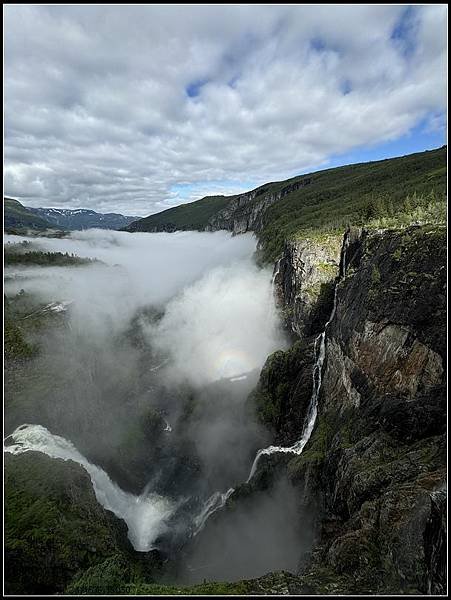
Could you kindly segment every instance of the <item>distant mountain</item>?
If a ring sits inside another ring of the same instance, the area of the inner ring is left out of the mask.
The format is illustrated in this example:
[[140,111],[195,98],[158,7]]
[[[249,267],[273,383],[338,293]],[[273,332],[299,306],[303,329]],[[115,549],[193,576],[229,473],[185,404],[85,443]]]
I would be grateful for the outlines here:
[[44,219],[49,222],[54,226],[69,230],[80,230],[94,228],[118,230],[127,226],[131,223],[139,218],[135,216],[125,216],[121,214],[113,213],[102,214],[88,209],[79,209],[37,208],[27,207],[27,210]]
[[42,230],[55,228],[55,225],[46,220],[43,216],[37,214],[25,207],[17,200],[9,198],[4,198],[4,226],[5,230],[12,229],[18,230],[23,229],[31,229]]

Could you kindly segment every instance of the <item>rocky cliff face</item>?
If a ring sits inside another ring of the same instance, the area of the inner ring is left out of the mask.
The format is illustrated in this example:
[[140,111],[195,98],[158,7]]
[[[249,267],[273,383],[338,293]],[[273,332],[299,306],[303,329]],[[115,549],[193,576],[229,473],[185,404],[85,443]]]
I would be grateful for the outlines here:
[[[338,284],[336,311],[326,331],[326,355],[316,425],[303,454],[290,461],[287,469],[299,484],[305,504],[321,506],[318,534],[309,565],[302,575],[319,592],[442,593],[445,588],[444,561],[446,474],[445,448],[446,416],[445,382],[446,326],[446,230],[438,227],[413,227],[397,231],[359,232],[347,254],[346,278]],[[300,322],[295,329],[301,332],[306,328]],[[291,278],[286,283],[290,290]]]
[[283,255],[276,263],[274,274],[274,284],[277,303],[282,313],[287,328],[302,338],[317,334],[323,330],[332,309],[335,281],[339,273],[340,257],[342,242],[342,235],[324,235],[317,238],[307,238],[297,241],[289,241],[285,243]]
[[[223,511],[218,512],[206,526],[205,536],[227,532],[236,510],[271,490],[277,478],[287,477],[296,488],[304,534],[299,538],[299,567],[292,579],[292,593],[306,594],[419,593],[440,594],[446,592],[446,398],[445,393],[446,331],[446,228],[423,226],[398,230],[364,231],[356,229],[347,233],[342,244],[326,245],[323,240],[305,240],[286,244],[284,254],[275,267],[275,290],[290,329],[300,338],[288,351],[271,354],[263,368],[259,383],[249,400],[253,403],[261,420],[272,430],[274,444],[290,447],[300,436],[312,389],[313,339],[325,328],[325,355],[316,423],[308,443],[301,455],[277,453],[261,457],[255,477],[235,490]],[[306,293],[310,287],[327,284],[333,292],[326,299]],[[331,265],[326,275],[319,265]],[[314,527],[313,533],[307,532],[306,525]]]
[[207,231],[228,230],[236,234],[245,233],[249,231],[259,232],[263,227],[264,223],[264,217],[266,210],[276,202],[288,194],[297,190],[311,183],[311,179],[306,177],[302,179],[289,184],[276,191],[272,191],[266,187],[262,187],[247,193],[238,196],[230,201],[228,205],[210,218],[205,229]]

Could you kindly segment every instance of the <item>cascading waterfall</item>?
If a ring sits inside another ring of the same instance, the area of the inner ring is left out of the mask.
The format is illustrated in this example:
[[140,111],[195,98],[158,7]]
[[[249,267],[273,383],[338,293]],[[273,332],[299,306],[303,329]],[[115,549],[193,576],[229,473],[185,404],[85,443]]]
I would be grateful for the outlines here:
[[[314,350],[313,387],[311,399],[309,405],[301,438],[291,446],[287,447],[277,446],[270,446],[258,451],[251,468],[246,484],[252,479],[255,474],[261,456],[277,453],[284,453],[301,454],[311,435],[316,421],[318,407],[317,403],[322,381],[322,371],[325,355],[326,330],[335,315],[337,302],[338,284],[345,277],[346,267],[346,251],[349,244],[349,233],[347,232],[344,237],[341,260],[339,279],[335,287],[333,307],[331,314],[323,332],[316,337],[314,344]],[[200,532],[211,515],[223,507],[235,488],[231,488],[225,493],[216,492],[208,498],[199,514],[194,520],[194,527],[193,536]],[[272,280],[273,286],[280,271],[281,258],[276,263]]]
[[[60,436],[52,434],[43,426],[26,424],[20,426],[5,439],[4,451],[13,454],[19,454],[29,451],[41,452],[53,458],[74,461],[85,469],[90,476],[97,501],[105,508],[127,523],[129,540],[137,551],[146,552],[155,548],[154,541],[168,530],[167,522],[177,509],[177,504],[157,494],[151,492],[150,484],[146,485],[142,493],[137,496],[123,490],[111,480],[105,471],[88,461],[75,447],[71,442]],[[272,446],[257,451],[247,482],[251,480],[255,473],[261,456],[276,453],[286,453],[301,454],[312,433],[317,417],[317,404],[322,381],[322,371],[325,355],[326,330],[335,315],[337,302],[338,282],[335,287],[334,300],[332,312],[323,332],[315,339],[314,347],[313,390],[300,440],[288,447]],[[200,512],[192,521],[192,536],[197,535],[211,516],[225,505],[228,499],[234,493],[234,488],[229,488],[225,493],[215,492],[206,500]],[[344,240],[339,281],[345,277],[346,257],[346,250],[349,244],[348,233]],[[272,281],[273,285],[280,270],[281,258],[276,264]],[[171,432],[172,428],[165,418],[165,432]],[[163,366],[164,362],[151,369],[156,370]]]
[[71,442],[60,436],[52,434],[44,426],[26,424],[20,426],[10,435],[5,438],[5,443],[12,442],[4,446],[4,451],[15,455],[30,451],[35,451],[43,453],[52,458],[74,461],[85,469],[90,476],[97,501],[106,509],[111,511],[119,518],[124,520],[128,527],[128,536],[133,546],[137,551],[146,552],[154,548],[153,543],[159,535],[167,530],[166,522],[176,510],[176,505],[168,499],[149,491],[146,485],[141,495],[137,496],[124,491],[112,481],[105,471],[88,461],[75,447]]
[[344,237],[343,241],[339,279],[335,286],[333,306],[331,314],[323,332],[315,339],[314,350],[313,387],[312,393],[302,433],[301,438],[291,446],[287,447],[277,446],[270,446],[258,451],[251,468],[247,483],[251,480],[255,473],[261,456],[277,453],[290,453],[298,455],[302,453],[305,446],[309,440],[315,424],[317,415],[317,406],[319,394],[322,382],[322,371],[325,355],[325,345],[327,328],[335,315],[337,304],[338,283],[346,277],[346,252],[349,245],[349,232],[347,232]]
[[283,258],[277,259],[273,273],[272,280],[272,285],[274,286],[276,278],[279,275],[280,271],[280,266],[282,259]]
[[192,535],[194,536],[198,534],[203,528],[206,522],[212,514],[224,506],[227,500],[231,495],[234,491],[234,488],[230,488],[226,493],[216,492],[211,495],[205,503],[201,511],[198,516],[196,516],[193,522],[194,527]]

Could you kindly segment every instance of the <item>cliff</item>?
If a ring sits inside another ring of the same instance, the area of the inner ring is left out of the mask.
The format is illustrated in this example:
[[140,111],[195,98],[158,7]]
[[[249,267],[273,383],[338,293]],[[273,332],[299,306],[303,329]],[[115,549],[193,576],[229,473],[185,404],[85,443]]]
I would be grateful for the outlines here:
[[[257,386],[249,398],[261,420],[272,431],[274,444],[288,447],[300,439],[312,392],[313,345],[318,333],[325,330],[325,351],[317,415],[311,437],[301,454],[277,452],[262,456],[253,478],[236,488],[222,511],[216,512],[188,550],[184,560],[201,564],[224,560],[223,551],[214,544],[237,529],[235,521],[263,497],[273,495],[281,480],[288,480],[295,489],[302,529],[295,549],[299,562],[286,593],[311,594],[443,594],[446,590],[446,372],[446,228],[439,226],[417,226],[401,229],[373,230],[351,229],[338,244],[318,237],[286,243],[283,255],[275,266],[275,289],[279,305],[297,340],[287,352],[276,352],[267,359]],[[325,298],[307,291],[324,285],[333,290]],[[279,511],[287,511],[286,500],[280,500]],[[326,272],[320,267],[325,263],[331,266]]]
[[252,191],[233,198],[226,207],[219,211],[210,218],[205,228],[206,231],[228,230],[235,234],[245,233],[249,231],[259,232],[264,227],[264,217],[266,210],[276,202],[291,193],[295,192],[311,183],[311,177],[305,177],[281,186],[267,185]]
[[[312,435],[303,453],[282,465],[297,484],[303,507],[317,507],[317,530],[309,561],[299,573],[304,584],[315,593],[444,593],[446,553],[444,542],[446,535],[446,391],[446,228],[427,226],[397,230],[353,231],[344,255],[346,276],[337,283],[335,312],[326,330],[326,345],[322,384],[318,401],[318,414]],[[286,309],[291,309],[292,329],[304,336],[306,304],[301,302],[302,292],[317,276],[314,270],[306,267],[305,246],[287,246],[281,262],[284,266],[277,275],[279,296]],[[317,255],[309,244],[309,264],[323,258],[323,249],[319,246]],[[266,384],[267,402],[271,405],[271,390]],[[282,420],[291,416],[289,411],[277,417]],[[270,468],[270,462],[260,468]]]
[[286,327],[298,336],[305,337],[319,333],[323,330],[332,309],[335,283],[339,272],[342,234],[323,234],[285,242],[282,257],[275,263],[274,282],[276,300],[284,319]]

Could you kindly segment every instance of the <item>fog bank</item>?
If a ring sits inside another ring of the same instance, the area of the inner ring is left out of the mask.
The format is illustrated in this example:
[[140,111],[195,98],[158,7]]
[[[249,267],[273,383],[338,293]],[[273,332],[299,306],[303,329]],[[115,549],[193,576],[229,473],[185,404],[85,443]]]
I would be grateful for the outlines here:
[[[7,268],[6,294],[11,298],[23,288],[26,302],[45,305],[29,316],[46,315],[42,324],[27,333],[38,343],[39,352],[19,379],[8,383],[13,408],[7,411],[7,434],[25,422],[45,427],[54,436],[62,436],[91,464],[107,473],[116,488],[141,499],[145,512],[139,511],[138,527],[146,527],[140,517],[153,511],[152,527],[147,529],[145,547],[155,545],[170,554],[189,535],[209,496],[216,491],[223,492],[245,480],[256,449],[267,443],[268,434],[257,421],[246,400],[269,353],[286,346],[274,305],[270,269],[258,269],[253,260],[256,241],[252,234],[233,237],[227,232],[158,234],[87,230],[62,239],[6,236],[5,242],[30,241],[29,249],[73,254],[102,261],[80,266],[17,266]],[[177,507],[176,511],[159,510],[165,505]],[[131,539],[139,539],[135,524]]]

